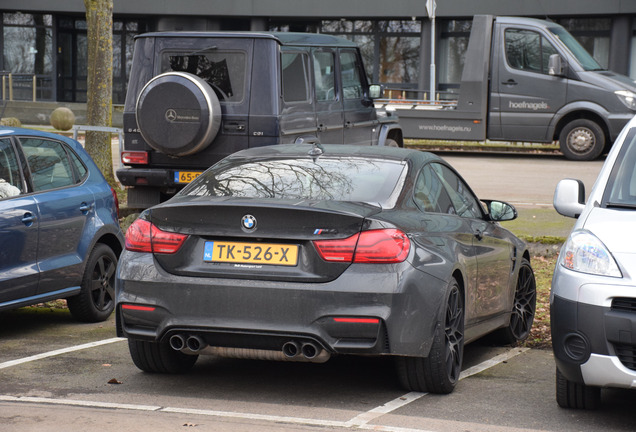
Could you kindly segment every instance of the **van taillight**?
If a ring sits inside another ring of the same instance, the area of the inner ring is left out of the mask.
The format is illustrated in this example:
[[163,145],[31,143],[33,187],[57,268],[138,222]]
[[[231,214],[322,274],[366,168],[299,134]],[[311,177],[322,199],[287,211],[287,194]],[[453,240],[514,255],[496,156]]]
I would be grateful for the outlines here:
[[410,248],[410,241],[407,235],[403,231],[396,229],[383,229],[377,230],[363,231],[345,239],[329,240],[318,240],[313,242],[319,255],[326,261],[337,262],[370,263],[396,263],[404,261],[408,255]]
[[139,164],[143,165],[148,164],[149,158],[147,152],[143,151],[123,151],[121,154],[121,162],[125,164]]
[[183,234],[167,232],[160,229],[150,222],[142,219],[137,219],[127,230],[125,238],[125,245],[127,250],[137,252],[172,254],[178,251],[188,236]]

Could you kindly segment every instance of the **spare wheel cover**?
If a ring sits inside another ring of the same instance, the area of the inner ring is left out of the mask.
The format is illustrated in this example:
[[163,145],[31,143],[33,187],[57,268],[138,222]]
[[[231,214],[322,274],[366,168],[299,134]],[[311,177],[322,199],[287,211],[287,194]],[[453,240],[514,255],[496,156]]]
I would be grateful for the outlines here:
[[136,106],[137,123],[142,136],[149,145],[156,150],[170,155],[179,156],[194,154],[206,148],[214,139],[219,129],[221,121],[221,109],[219,101],[213,90],[205,81],[193,74],[178,72],[168,72],[155,77],[146,84],[139,95]]

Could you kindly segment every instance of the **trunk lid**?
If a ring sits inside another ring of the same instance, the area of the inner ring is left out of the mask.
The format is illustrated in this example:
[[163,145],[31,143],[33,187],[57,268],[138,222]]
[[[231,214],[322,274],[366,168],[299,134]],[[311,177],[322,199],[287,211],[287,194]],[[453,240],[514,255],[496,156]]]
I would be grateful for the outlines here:
[[350,263],[326,262],[319,257],[312,243],[313,240],[337,239],[346,238],[362,230],[366,219],[380,211],[381,207],[363,203],[350,203],[331,201],[307,201],[240,199],[230,197],[212,198],[199,198],[186,197],[174,199],[150,210],[149,220],[161,230],[190,235],[177,253],[171,255],[155,254],[156,261],[168,272],[185,276],[235,278],[307,282],[323,282],[335,279],[348,267]]

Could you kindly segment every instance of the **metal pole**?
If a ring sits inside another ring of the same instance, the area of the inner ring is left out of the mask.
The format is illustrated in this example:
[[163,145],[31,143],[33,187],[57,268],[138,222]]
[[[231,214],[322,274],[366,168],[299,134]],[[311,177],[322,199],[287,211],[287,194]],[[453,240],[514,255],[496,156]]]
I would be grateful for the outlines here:
[[431,102],[434,102],[436,98],[436,77],[435,54],[435,19],[434,14],[431,20],[431,53],[430,76],[430,86]]
[[34,73],[33,78],[33,95],[32,93],[33,102],[36,102],[36,76]]

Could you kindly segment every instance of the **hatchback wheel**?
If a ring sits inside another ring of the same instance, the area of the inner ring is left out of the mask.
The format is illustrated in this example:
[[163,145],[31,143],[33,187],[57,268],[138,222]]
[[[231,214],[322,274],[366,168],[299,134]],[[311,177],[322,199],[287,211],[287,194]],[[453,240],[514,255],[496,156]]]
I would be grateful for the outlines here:
[[558,405],[563,408],[586,409],[597,409],[600,405],[600,398],[601,388],[589,386],[583,384],[570,381],[556,368],[556,397]]
[[128,339],[128,344],[131,357],[135,365],[140,369],[146,372],[155,373],[160,373],[177,374],[186,372],[192,368],[198,358],[198,355],[187,355],[173,349],[166,343],[145,341],[132,339]]
[[115,297],[114,286],[114,282],[117,264],[117,257],[110,247],[104,244],[98,243],[91,252],[87,261],[81,285],[81,290],[79,294],[67,299],[67,303],[70,311],[74,318],[80,321],[87,322],[97,322],[106,320],[111,314],[114,308],[114,301]]
[[397,359],[397,368],[399,377],[402,384],[407,390],[414,391],[447,394],[452,392],[459,379],[463,357],[464,343],[464,303],[462,294],[457,281],[453,278],[447,293],[443,323],[438,324],[429,356],[421,358],[415,357],[401,357]]

